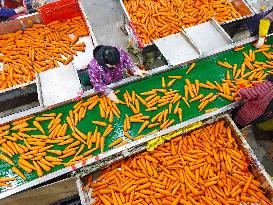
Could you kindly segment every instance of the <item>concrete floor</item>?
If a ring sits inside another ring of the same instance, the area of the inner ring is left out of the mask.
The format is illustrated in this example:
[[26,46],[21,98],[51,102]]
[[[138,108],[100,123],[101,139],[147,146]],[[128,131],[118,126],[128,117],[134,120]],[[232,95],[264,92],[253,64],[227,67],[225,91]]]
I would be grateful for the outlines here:
[[[106,45],[110,45],[120,47],[126,51],[128,44],[128,36],[122,31],[120,27],[123,26],[124,17],[123,16],[123,11],[121,6],[119,0],[81,0],[83,6],[86,14],[93,30],[95,37],[99,45],[101,44]],[[165,61],[161,60],[160,58],[156,58],[152,65],[148,65],[149,69],[159,67],[165,64]],[[129,53],[134,62],[137,63],[137,58],[133,54]]]
[[76,185],[76,179],[74,178],[69,178],[58,182],[35,189],[31,189],[4,199],[0,199],[0,205],[49,205],[54,203],[57,201],[74,196],[78,194],[78,191]]
[[81,0],[81,1],[93,30],[96,38],[99,44],[117,46],[126,49],[128,44],[128,39],[127,35],[123,33],[123,32],[120,28],[123,24],[123,12],[119,0]]
[[273,178],[273,138],[270,140],[263,140],[262,141],[261,136],[255,136],[253,132],[253,128],[251,126],[247,128],[242,130],[242,132],[244,135],[247,141],[253,150],[255,154],[259,160],[263,165],[270,176],[271,175]]

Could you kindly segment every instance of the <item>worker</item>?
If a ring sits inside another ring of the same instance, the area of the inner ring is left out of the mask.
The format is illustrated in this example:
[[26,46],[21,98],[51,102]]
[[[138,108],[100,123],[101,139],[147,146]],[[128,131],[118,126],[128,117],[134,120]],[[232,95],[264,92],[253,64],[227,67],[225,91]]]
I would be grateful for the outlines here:
[[[10,7],[8,3],[12,3],[14,1],[7,1],[7,2],[3,0],[0,0],[1,1],[0,4],[0,20],[5,20],[9,18],[18,14],[23,13],[25,12],[25,8],[23,6],[13,7],[15,8]],[[15,5],[17,5],[15,4],[19,2],[16,0],[14,0]]]
[[118,103],[119,101],[113,90],[106,86],[122,79],[124,74],[125,69],[127,69],[136,76],[144,77],[149,71],[142,70],[135,66],[128,54],[120,48],[113,47],[109,46],[105,46],[101,45],[96,47],[93,52],[93,57],[94,57],[88,65],[88,70],[90,81],[94,88],[96,92],[101,92],[107,96],[111,101]]
[[[259,47],[263,44],[265,40],[265,36],[268,34],[269,30],[270,20],[272,23],[273,13],[273,8],[270,9],[265,11],[262,11],[259,13],[249,17],[243,18],[239,20],[230,22],[225,25],[224,26],[226,31],[232,39],[238,33],[246,27],[249,32],[250,36],[256,36],[259,34],[260,37],[258,43],[254,46]],[[244,15],[248,15],[245,10],[242,2],[240,1],[234,1],[234,5],[236,9],[237,10],[241,12],[239,13],[244,13]]]
[[262,19],[260,20],[259,29],[259,39],[256,45],[254,45],[258,48],[259,48],[265,43],[265,39],[268,33],[270,26],[270,25],[273,21],[273,7],[272,9],[268,11],[266,16]]
[[[244,103],[235,116],[235,121],[239,126],[243,127],[252,124],[256,124],[258,125],[267,121],[272,121],[273,113],[273,76],[271,73],[266,79],[266,80],[253,86],[252,88],[241,88],[238,93],[238,94],[241,98],[241,99]],[[273,131],[273,125],[269,126]],[[270,131],[270,128],[267,130],[265,131]]]

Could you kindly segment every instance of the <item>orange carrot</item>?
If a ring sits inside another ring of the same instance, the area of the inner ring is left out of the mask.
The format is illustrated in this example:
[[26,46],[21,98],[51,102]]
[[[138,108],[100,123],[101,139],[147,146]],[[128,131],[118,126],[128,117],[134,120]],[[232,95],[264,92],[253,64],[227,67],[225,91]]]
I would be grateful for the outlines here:
[[16,167],[12,167],[12,171],[23,179],[26,180],[26,178],[24,174],[18,169]]

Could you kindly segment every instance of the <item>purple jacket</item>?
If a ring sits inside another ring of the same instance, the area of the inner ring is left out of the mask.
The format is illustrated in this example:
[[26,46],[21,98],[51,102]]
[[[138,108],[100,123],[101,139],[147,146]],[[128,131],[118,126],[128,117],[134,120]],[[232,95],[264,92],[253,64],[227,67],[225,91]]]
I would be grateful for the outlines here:
[[96,92],[104,92],[107,96],[112,90],[106,86],[123,78],[124,70],[127,69],[134,73],[135,69],[134,64],[129,56],[125,51],[120,48],[118,48],[118,49],[120,53],[120,63],[118,64],[113,68],[104,68],[100,66],[97,62],[95,58],[94,57],[88,65],[88,71],[90,80]]

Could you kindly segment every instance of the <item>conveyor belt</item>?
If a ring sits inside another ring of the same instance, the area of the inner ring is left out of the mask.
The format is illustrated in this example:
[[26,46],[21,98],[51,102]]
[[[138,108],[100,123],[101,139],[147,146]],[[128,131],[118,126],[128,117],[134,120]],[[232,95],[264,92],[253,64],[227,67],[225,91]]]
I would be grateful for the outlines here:
[[[118,97],[123,100],[122,95],[126,90],[130,92],[134,91],[138,94],[155,88],[161,88],[161,78],[163,75],[168,83],[167,76],[182,75],[182,79],[175,82],[171,89],[179,90],[182,95],[184,91],[185,79],[188,78],[192,83],[196,79],[200,79],[200,82],[213,81],[221,82],[221,80],[225,78],[226,69],[217,65],[217,61],[226,61],[232,64],[241,64],[244,58],[242,54],[243,51],[248,51],[252,47],[250,44],[245,46],[244,50],[239,52],[229,51],[204,59],[198,60],[196,63],[196,67],[192,70],[190,74],[186,75],[186,72],[188,65],[165,72],[160,74],[154,75],[150,77],[134,83],[120,87],[120,93]],[[0,160],[0,177],[15,177],[19,180],[12,182],[11,181],[12,187],[1,187],[0,192],[2,193],[6,191],[32,181],[38,178],[36,172],[29,174],[23,172],[27,177],[26,182],[14,174],[11,170],[11,166]],[[119,105],[119,108],[122,114],[120,119],[115,117],[112,124],[114,129],[112,133],[106,138],[105,145],[105,152],[109,144],[119,137],[123,136],[122,129],[123,131],[123,123],[125,118],[125,114],[133,115],[132,110],[123,105]],[[98,120],[105,121],[100,117],[98,105],[93,110],[88,112],[85,118],[80,121],[77,128],[86,134],[89,131],[94,131],[95,127],[91,122],[94,120]],[[197,108],[198,103],[191,103],[191,107],[190,109],[181,101],[181,107],[183,110],[183,122],[203,114],[205,111],[199,112]],[[63,113],[61,124],[65,122],[65,118],[68,114],[69,110],[72,110],[74,103],[68,104],[46,112],[47,113]],[[208,105],[205,109],[216,108],[220,108],[231,103],[231,102],[222,98],[218,98],[214,102]],[[137,136],[137,133],[142,123],[133,123],[129,132],[133,137]],[[166,108],[166,107],[156,110],[158,111],[145,112],[145,108],[141,106],[141,112],[145,115],[155,116],[159,112]],[[256,60],[263,61],[267,60],[261,52],[256,55]],[[171,114],[168,119],[175,119],[175,123],[180,123],[177,114],[176,116]],[[62,164],[51,169],[51,173],[64,168]],[[213,91],[200,88],[200,93],[205,94],[205,95]],[[56,145],[51,149],[58,150],[62,150],[66,147]],[[153,129],[145,129],[142,134],[149,134]],[[25,132],[29,135],[41,133],[37,131]],[[45,122],[41,122],[41,124],[44,128],[48,125],[49,121]],[[11,159],[17,164],[18,156],[17,155]],[[68,162],[72,157],[68,157],[63,162]],[[99,154],[99,149],[92,154],[95,155]],[[269,43],[273,44],[273,38],[270,38]],[[68,129],[66,134],[71,134],[71,130]],[[32,125],[33,120],[29,120],[29,124]],[[100,130],[103,134],[104,128]],[[16,141],[19,143],[24,143],[21,141]],[[87,150],[86,146],[83,152]]]

